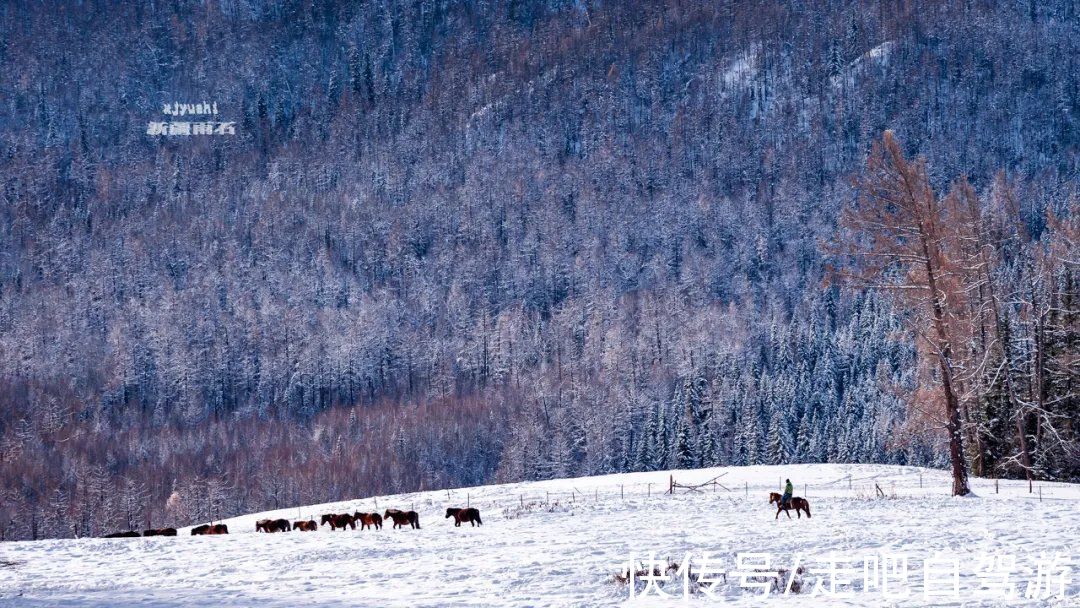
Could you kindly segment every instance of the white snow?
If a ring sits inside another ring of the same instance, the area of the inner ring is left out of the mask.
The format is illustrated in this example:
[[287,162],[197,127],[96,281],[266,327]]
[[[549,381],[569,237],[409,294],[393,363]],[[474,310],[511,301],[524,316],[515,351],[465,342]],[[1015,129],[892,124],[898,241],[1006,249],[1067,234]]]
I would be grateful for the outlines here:
[[737,55],[723,71],[720,80],[727,89],[747,89],[753,85],[753,80],[760,71],[760,48],[756,45],[752,45],[750,49]]
[[[630,597],[628,585],[613,580],[622,563],[649,556],[680,561],[689,552],[691,563],[710,551],[725,572],[734,570],[737,553],[770,552],[775,567],[788,567],[797,553],[812,570],[802,576],[808,587],[815,579],[815,558],[832,552],[849,559],[903,552],[910,556],[910,597],[888,602],[879,591],[856,589],[851,599],[831,599],[807,594],[767,600],[769,605],[830,606],[1021,605],[1080,606],[1080,564],[1066,585],[1066,599],[983,601],[976,598],[978,556],[1001,554],[1017,558],[1013,579],[1024,593],[1039,555],[1060,552],[1075,561],[1080,529],[1077,516],[1080,485],[1036,482],[1043,496],[1028,494],[1025,482],[1002,481],[997,494],[993,480],[973,480],[976,498],[951,498],[947,472],[883,465],[796,465],[671,471],[679,483],[699,483],[716,476],[727,487],[665,495],[669,472],[627,474],[459,489],[381,497],[255,514],[227,520],[229,536],[191,537],[186,529],[176,538],[49,540],[0,544],[0,606],[301,606],[577,606],[620,605]],[[380,511],[388,507],[418,510],[422,529],[335,532],[255,534],[254,522],[265,517],[317,517],[323,512]],[[959,563],[961,598],[925,598],[921,566],[937,551]],[[798,494],[809,496],[813,519],[775,519],[765,495],[790,476]],[[731,575],[712,599],[698,592],[690,596],[689,605],[763,605]],[[446,506],[463,506],[467,501],[482,512],[484,526],[455,528],[443,515]],[[638,598],[631,606],[681,605],[678,594],[674,599]],[[876,498],[875,482],[888,497]],[[674,575],[666,588],[677,594]]]
[[857,79],[863,76],[868,70],[886,65],[896,48],[896,42],[890,40],[882,43],[872,48],[855,59],[839,74],[830,78],[831,85],[836,89],[844,85],[855,88]]
[[869,50],[865,55],[870,58],[879,61],[886,61],[892,52],[896,45],[895,41],[886,41]]

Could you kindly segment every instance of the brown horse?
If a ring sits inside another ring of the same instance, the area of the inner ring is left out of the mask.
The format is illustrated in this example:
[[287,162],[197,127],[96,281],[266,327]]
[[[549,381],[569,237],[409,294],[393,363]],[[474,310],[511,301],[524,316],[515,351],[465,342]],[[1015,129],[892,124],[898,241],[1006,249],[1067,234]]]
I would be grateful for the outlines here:
[[343,529],[343,530],[348,526],[355,530],[356,528],[354,517],[348,514],[324,514],[321,519],[321,525],[330,524],[332,530]]
[[811,518],[810,507],[806,499],[799,497],[791,497],[787,505],[783,505],[782,501],[782,497],[779,493],[773,492],[769,494],[769,504],[776,503],[778,509],[775,520],[777,519],[782,510],[790,518],[789,510],[793,508],[797,511],[797,515],[801,520],[801,511],[805,511],[808,518]]
[[353,516],[355,521],[361,522],[361,530],[373,527],[376,529],[381,529],[383,524],[383,517],[377,513],[370,513],[356,512]]
[[276,519],[274,520],[268,519],[257,521],[256,526],[256,532],[262,531],[268,533],[291,531],[292,528],[287,519]]
[[397,509],[388,509],[384,514],[384,519],[393,519],[394,523],[393,528],[403,527],[408,525],[416,529],[420,528],[418,513],[414,511],[409,511],[405,512]]
[[475,508],[447,508],[446,513],[446,518],[454,517],[455,521],[455,527],[460,527],[463,521],[468,521],[473,526],[482,524],[479,511]]
[[313,520],[301,520],[293,522],[292,526],[294,531],[318,531],[318,524]]
[[148,529],[143,532],[143,537],[158,536],[177,536],[177,529],[169,527],[171,528],[153,529]]
[[138,537],[140,536],[139,532],[135,531],[127,531],[123,532],[118,532],[109,534],[104,536],[103,538],[127,538]]
[[224,524],[205,524],[192,528],[191,535],[213,535],[228,534],[228,527]]

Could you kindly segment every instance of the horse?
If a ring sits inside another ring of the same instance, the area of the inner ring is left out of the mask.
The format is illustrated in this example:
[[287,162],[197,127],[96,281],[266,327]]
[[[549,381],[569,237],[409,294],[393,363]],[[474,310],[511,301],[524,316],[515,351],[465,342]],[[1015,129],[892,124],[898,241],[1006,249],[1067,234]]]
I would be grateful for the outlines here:
[[270,521],[266,527],[266,532],[286,532],[292,530],[291,524],[285,519],[276,519]]
[[143,532],[143,537],[158,536],[177,536],[177,529],[169,527],[168,528],[156,529],[148,529]]
[[292,526],[293,530],[298,531],[318,531],[318,524],[313,520],[301,520],[293,522]]
[[455,527],[459,527],[463,521],[468,521],[473,526],[478,525],[482,525],[479,510],[475,508],[447,508],[446,513],[446,518],[454,517],[455,521]]
[[199,535],[213,535],[228,534],[228,527],[224,524],[204,524],[193,528],[192,528],[190,532],[192,536]]
[[135,531],[126,531],[124,532],[118,532],[109,534],[104,536],[103,538],[131,538],[140,536],[139,532]]
[[267,533],[291,531],[292,528],[287,519],[278,519],[274,520],[268,519],[258,520],[256,524],[256,532],[262,531]]
[[373,525],[375,529],[381,529],[383,524],[383,517],[377,513],[370,513],[356,512],[353,516],[355,521],[361,522],[361,530],[371,528]]
[[355,530],[356,528],[354,517],[348,514],[324,514],[321,519],[321,525],[330,524],[333,531],[339,528],[344,530],[348,526]]
[[797,515],[801,520],[801,511],[805,511],[808,518],[811,518],[810,507],[806,499],[799,497],[791,497],[787,506],[783,506],[782,497],[779,493],[773,492],[769,494],[769,504],[776,503],[778,508],[776,518],[777,520],[781,510],[790,518],[789,510],[793,508],[797,511]]
[[397,509],[388,509],[384,514],[384,519],[393,519],[394,523],[393,528],[403,527],[409,525],[416,530],[420,528],[418,513],[414,511],[409,511],[405,512]]

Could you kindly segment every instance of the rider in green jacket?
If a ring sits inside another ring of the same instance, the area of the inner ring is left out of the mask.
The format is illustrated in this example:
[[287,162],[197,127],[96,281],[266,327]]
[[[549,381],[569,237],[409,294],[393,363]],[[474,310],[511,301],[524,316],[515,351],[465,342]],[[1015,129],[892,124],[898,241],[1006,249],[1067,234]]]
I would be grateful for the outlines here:
[[787,507],[793,494],[793,485],[790,479],[786,479],[786,483],[783,495],[781,500],[782,506]]

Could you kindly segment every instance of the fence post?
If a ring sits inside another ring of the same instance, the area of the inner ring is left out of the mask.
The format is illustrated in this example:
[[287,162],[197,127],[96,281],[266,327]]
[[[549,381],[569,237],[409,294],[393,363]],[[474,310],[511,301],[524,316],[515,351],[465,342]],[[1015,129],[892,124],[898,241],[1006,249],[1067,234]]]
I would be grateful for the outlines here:
[[623,484],[620,484],[620,498],[623,499],[624,499],[624,488]]
[[748,481],[744,481],[745,493],[747,499],[749,494],[748,491]]
[[804,483],[804,498],[807,498],[808,496],[808,484]]
[[[647,497],[651,497],[651,485],[653,485],[652,483],[648,483],[647,486]],[[1040,488],[1040,493],[1041,491],[1041,486]]]
[[377,500],[377,496],[373,498],[374,502],[376,511],[380,510],[379,509]]
[[1040,486],[1039,489],[1039,499],[1041,503],[1042,501],[1042,486]]
[[522,509],[524,506],[524,502],[523,495],[519,495],[520,501],[520,505]]
[[467,494],[467,507],[470,507],[471,505],[471,496],[468,492]]
[[995,494],[999,494],[999,482],[998,478],[995,478]]

